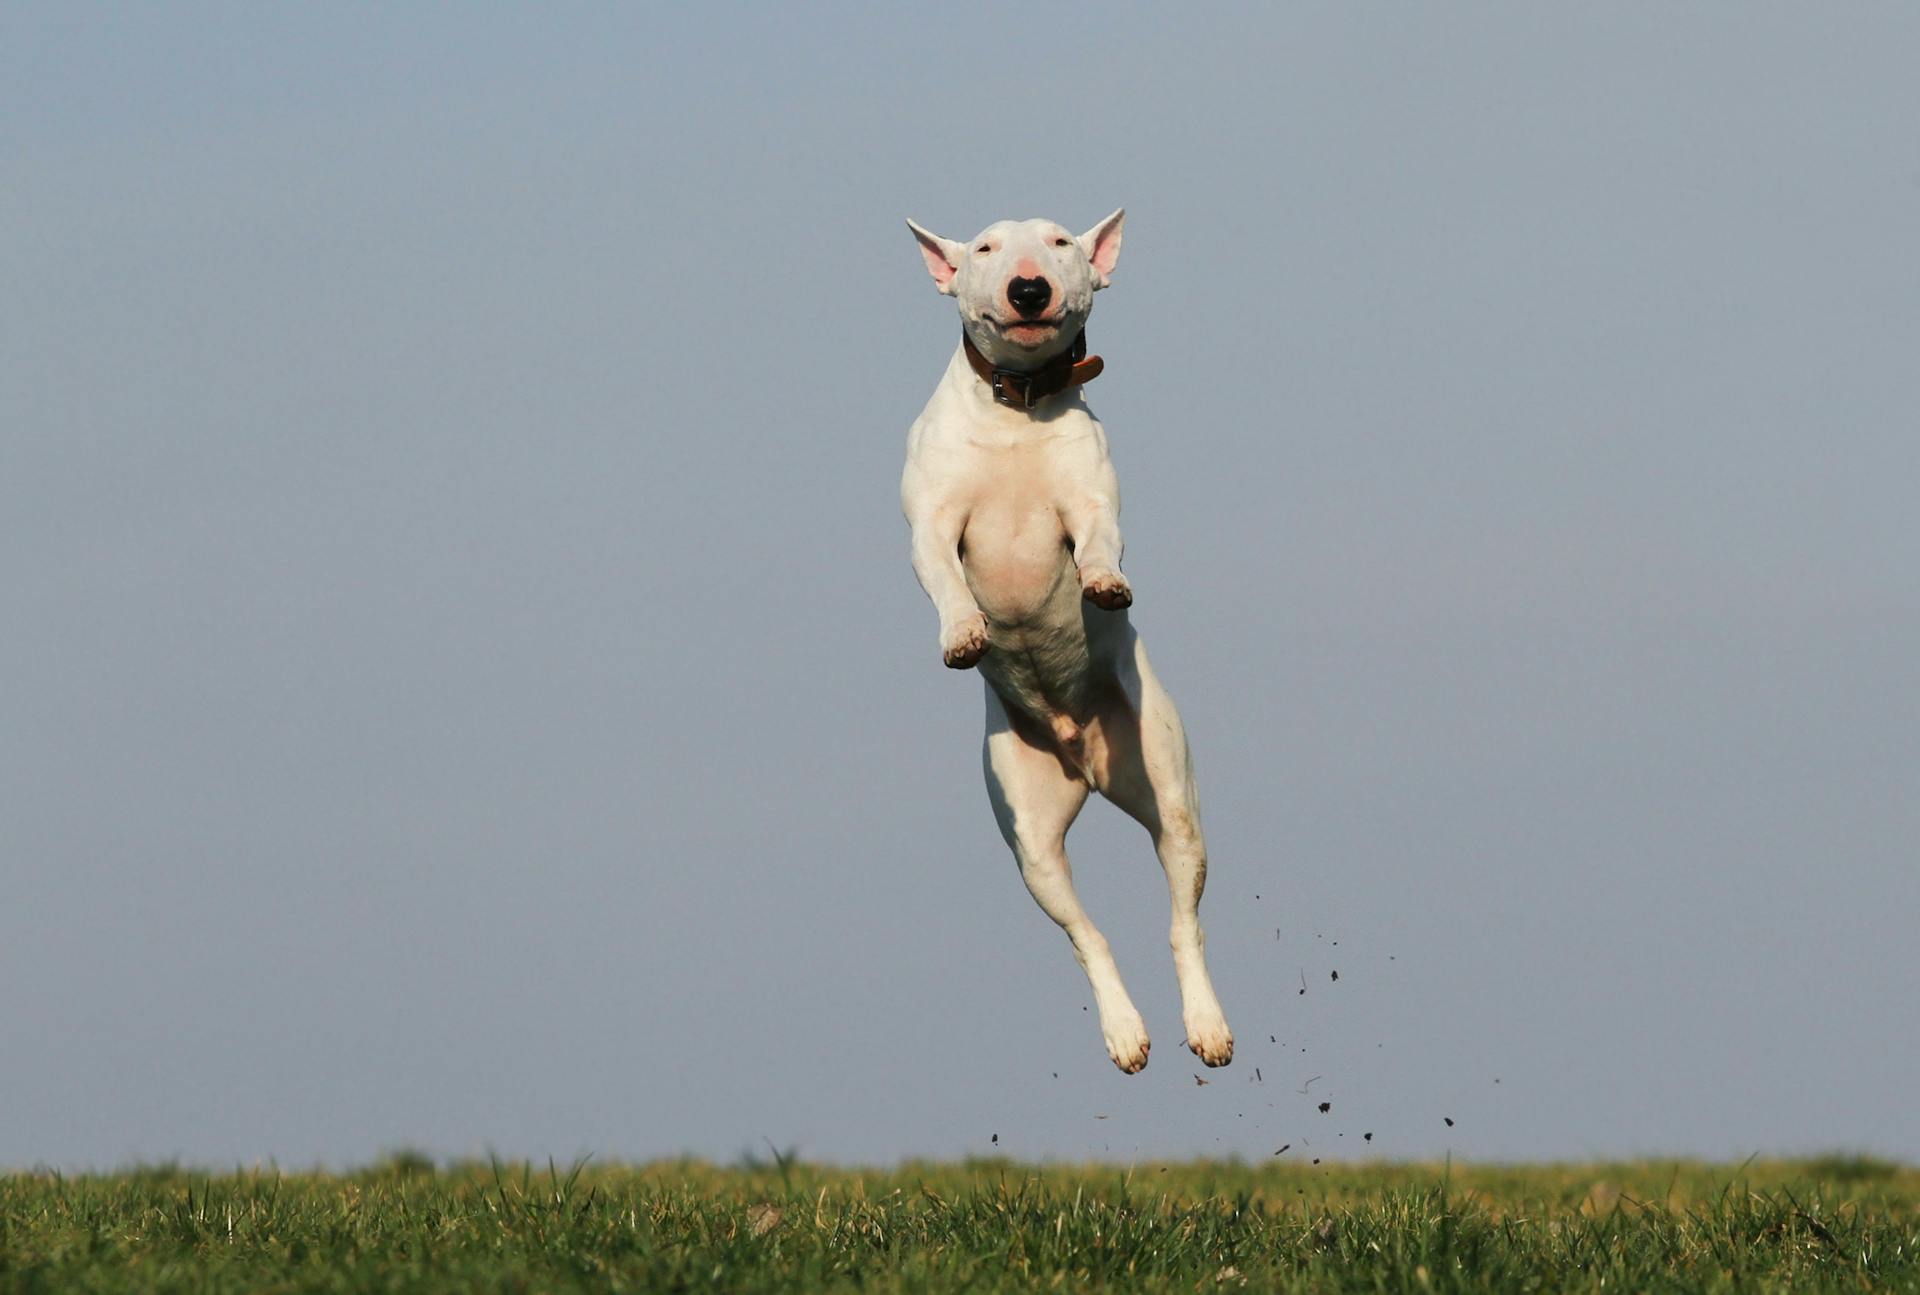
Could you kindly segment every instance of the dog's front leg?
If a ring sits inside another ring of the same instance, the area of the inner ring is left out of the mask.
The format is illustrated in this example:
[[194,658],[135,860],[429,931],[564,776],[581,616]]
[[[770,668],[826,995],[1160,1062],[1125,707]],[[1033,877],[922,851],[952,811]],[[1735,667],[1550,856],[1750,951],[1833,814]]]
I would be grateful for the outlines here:
[[977,665],[989,648],[986,620],[969,589],[960,557],[960,543],[967,517],[957,508],[936,506],[909,509],[913,569],[939,615],[940,645],[944,663],[952,669],[966,669]]
[[1072,545],[1084,598],[1105,610],[1120,610],[1132,603],[1131,586],[1119,570],[1123,549],[1118,517],[1118,492],[1110,468],[1105,475],[1107,480],[1068,504],[1061,512]]

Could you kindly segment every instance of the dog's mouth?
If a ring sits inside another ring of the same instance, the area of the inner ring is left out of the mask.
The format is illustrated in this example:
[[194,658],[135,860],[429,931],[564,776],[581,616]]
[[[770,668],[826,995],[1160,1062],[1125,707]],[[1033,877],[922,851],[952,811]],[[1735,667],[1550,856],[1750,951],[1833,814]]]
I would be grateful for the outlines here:
[[992,321],[997,329],[1003,334],[1016,341],[1038,340],[1060,330],[1062,321],[1058,319],[1034,319],[1036,320]]

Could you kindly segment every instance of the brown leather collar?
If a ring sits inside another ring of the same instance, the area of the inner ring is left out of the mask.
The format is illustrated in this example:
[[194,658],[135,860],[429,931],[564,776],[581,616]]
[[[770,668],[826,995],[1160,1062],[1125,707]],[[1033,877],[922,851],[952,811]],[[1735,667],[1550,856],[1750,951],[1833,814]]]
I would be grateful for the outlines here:
[[1098,356],[1088,356],[1084,329],[1077,335],[1069,349],[1035,370],[1029,372],[995,367],[977,348],[963,329],[963,349],[969,364],[977,375],[986,382],[995,401],[1011,408],[1031,410],[1040,400],[1094,379],[1103,371],[1104,361]]

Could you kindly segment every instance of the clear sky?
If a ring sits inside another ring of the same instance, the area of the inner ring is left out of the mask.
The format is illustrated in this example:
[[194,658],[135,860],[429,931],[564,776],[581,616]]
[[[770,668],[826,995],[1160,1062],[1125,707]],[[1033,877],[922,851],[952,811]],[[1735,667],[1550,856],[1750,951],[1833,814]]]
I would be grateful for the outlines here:
[[[609,1159],[781,1149],[851,1163],[990,1152],[1065,1158],[1237,1153],[1515,1158],[1859,1150],[1920,1159],[1920,519],[1920,9],[1899,5],[1068,7],[93,6],[62,2],[0,8],[0,1163],[359,1163],[389,1148]],[[1195,742],[1214,868],[1202,915],[1239,1055],[1201,1087],[1180,1040],[1163,883],[1142,833],[1097,801],[1070,837],[1080,883],[1159,1045],[1139,1078],[1108,1064],[1066,941],[1028,899],[992,822],[979,774],[980,679],[943,670],[896,501],[905,434],[957,341],[902,219],[963,239],[998,217],[1049,216],[1081,229],[1125,203],[1126,249],[1088,332],[1108,371],[1090,391],[1121,472],[1135,617]]]

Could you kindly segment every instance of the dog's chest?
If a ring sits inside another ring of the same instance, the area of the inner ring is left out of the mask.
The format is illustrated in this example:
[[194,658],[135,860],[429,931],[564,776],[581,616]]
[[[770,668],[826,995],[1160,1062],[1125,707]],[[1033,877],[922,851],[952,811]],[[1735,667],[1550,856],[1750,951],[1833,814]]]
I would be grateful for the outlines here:
[[1077,612],[1078,589],[1061,509],[1065,481],[1057,447],[1036,445],[977,450],[970,458],[965,504],[967,521],[962,538],[962,560],[969,585],[989,621],[1008,626],[1032,623],[1063,603],[1062,590],[1072,595],[1064,610]]

